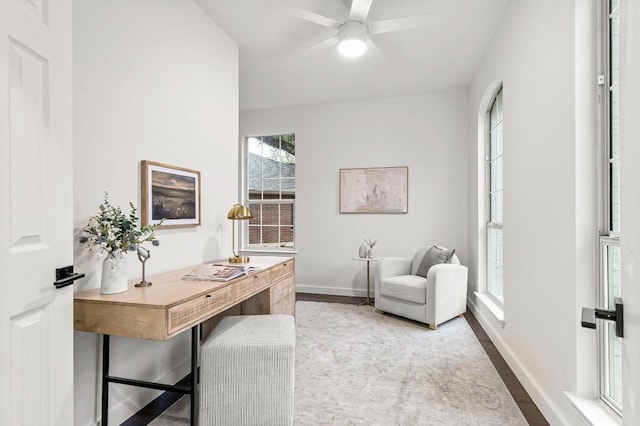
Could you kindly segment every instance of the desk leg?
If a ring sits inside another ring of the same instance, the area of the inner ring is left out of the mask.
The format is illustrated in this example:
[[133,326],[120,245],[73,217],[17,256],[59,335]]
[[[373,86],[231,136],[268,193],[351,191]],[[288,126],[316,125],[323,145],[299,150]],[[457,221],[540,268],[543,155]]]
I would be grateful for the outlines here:
[[199,380],[198,367],[198,358],[200,342],[199,329],[199,325],[192,327],[192,333],[191,340],[192,338],[191,353],[191,390],[190,395],[191,399],[190,416],[190,426],[198,426],[198,416],[199,412],[198,408],[199,400],[198,384]]
[[101,408],[102,412],[101,419],[101,426],[108,426],[108,415],[109,393],[109,382],[108,378],[109,374],[109,359],[110,335],[103,335],[102,366],[102,401]]

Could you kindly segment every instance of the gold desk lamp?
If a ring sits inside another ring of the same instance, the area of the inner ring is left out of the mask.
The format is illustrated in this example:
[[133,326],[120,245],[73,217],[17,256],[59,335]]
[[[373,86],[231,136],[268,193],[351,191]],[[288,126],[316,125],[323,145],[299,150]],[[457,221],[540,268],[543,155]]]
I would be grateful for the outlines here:
[[250,209],[244,206],[239,204],[235,204],[228,213],[227,218],[232,220],[232,247],[233,257],[229,258],[229,263],[246,263],[250,261],[250,258],[245,256],[240,256],[236,253],[235,248],[235,220],[244,220],[251,219],[254,217]]

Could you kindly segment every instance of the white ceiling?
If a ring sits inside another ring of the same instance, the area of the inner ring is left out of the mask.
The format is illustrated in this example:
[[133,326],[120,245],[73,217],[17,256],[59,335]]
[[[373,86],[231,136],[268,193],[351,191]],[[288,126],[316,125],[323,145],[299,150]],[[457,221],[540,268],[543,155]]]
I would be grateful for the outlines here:
[[[243,111],[324,103],[339,101],[404,96],[444,90],[463,89],[467,87],[508,5],[510,0],[373,0],[367,21],[384,20],[419,15],[431,15],[429,27],[405,31],[376,34],[370,37],[384,56],[382,60],[370,54],[354,59],[340,57],[335,47],[319,49],[313,46],[335,35],[335,30],[301,19],[281,4],[281,0],[196,0],[211,17],[239,45],[240,65],[240,107]],[[342,21],[348,17],[348,0],[283,0],[295,6]]]

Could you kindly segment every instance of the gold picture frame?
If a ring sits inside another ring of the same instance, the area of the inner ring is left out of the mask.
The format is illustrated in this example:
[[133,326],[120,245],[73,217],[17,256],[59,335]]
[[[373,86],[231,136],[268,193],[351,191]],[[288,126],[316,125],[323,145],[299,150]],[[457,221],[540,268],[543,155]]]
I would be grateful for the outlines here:
[[403,165],[398,167],[354,168],[340,169],[340,213],[408,213],[408,167]]
[[144,160],[141,163],[141,189],[142,198],[141,217],[142,225],[157,225],[158,228],[196,226],[201,225],[200,204],[200,171]]

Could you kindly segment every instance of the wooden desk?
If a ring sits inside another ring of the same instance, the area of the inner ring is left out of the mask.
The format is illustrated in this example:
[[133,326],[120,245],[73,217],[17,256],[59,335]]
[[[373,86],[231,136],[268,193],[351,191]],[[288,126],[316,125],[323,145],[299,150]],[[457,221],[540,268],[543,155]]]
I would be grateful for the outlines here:
[[[222,316],[232,314],[295,314],[295,260],[289,257],[262,257],[254,256],[248,265],[261,267],[254,272],[227,282],[181,280],[183,276],[193,270],[196,266],[149,277],[149,281],[153,283],[151,287],[134,287],[135,281],[130,282],[128,292],[103,296],[97,289],[76,293],[74,297],[74,330],[103,334],[102,424],[108,426],[108,383],[116,383],[182,393],[191,395],[191,425],[197,425],[197,404],[198,400],[197,377],[197,362],[201,337],[198,332],[199,325],[203,336],[207,334]],[[191,366],[191,383],[189,387],[182,387],[109,376],[109,353],[110,335],[160,340],[166,340],[188,329],[192,329]]]

